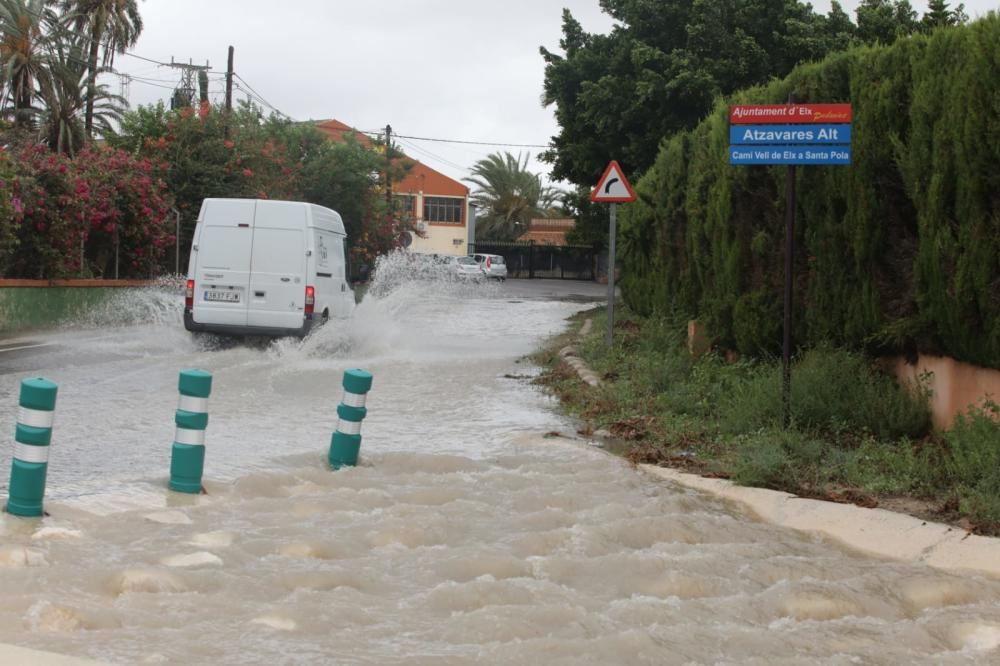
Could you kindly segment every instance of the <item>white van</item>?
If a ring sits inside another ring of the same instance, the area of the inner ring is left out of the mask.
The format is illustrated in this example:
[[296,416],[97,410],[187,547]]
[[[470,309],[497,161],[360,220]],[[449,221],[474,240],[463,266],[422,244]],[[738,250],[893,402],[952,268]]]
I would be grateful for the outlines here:
[[331,317],[342,318],[350,315],[355,303],[353,290],[348,284],[345,255],[345,229],[340,215],[333,210],[304,202],[244,199],[204,199],[192,242],[185,298],[184,324],[187,331],[220,333],[230,335],[305,336],[316,323]]

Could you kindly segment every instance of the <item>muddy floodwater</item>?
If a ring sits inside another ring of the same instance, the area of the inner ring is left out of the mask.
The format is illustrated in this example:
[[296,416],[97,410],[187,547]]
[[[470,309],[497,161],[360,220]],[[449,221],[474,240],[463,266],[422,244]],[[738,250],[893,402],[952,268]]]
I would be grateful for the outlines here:
[[[0,642],[124,664],[659,664],[1000,664],[1000,581],[863,557],[825,540],[759,523],[736,507],[656,479],[573,436],[575,427],[530,380],[538,371],[524,358],[548,336],[565,329],[567,317],[602,299],[597,285],[444,285],[397,281],[366,296],[349,322],[327,325],[305,341],[232,343],[214,339],[193,340],[183,329],[174,292],[156,290],[124,297],[112,308],[39,335],[49,346],[0,378],[0,424],[12,441],[19,379],[43,375],[59,384],[44,520],[0,517]],[[214,373],[206,440],[205,495],[189,496],[166,491],[179,370],[193,366]],[[361,367],[374,374],[358,467],[332,471],[324,464],[345,368]],[[5,501],[10,457],[7,453],[0,485]]]

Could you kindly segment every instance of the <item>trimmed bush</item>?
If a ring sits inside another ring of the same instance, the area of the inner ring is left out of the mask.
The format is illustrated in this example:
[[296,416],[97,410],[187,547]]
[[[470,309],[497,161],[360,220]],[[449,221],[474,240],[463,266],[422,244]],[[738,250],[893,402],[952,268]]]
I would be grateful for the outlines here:
[[853,164],[849,167],[806,167],[799,169],[794,277],[794,342],[807,349],[821,343],[876,353],[931,352],[988,367],[1000,368],[1000,230],[1000,111],[993,85],[1000,56],[1000,16],[992,14],[973,23],[903,39],[888,47],[858,47],[795,70],[788,78],[723,99],[699,126],[665,140],[655,165],[635,184],[642,203],[624,207],[621,219],[622,296],[641,315],[672,307],[706,323],[715,344],[755,355],[774,354],[780,347],[780,315],[782,302],[785,167],[728,165],[728,104],[783,104],[792,90],[809,102],[850,102],[853,106]]

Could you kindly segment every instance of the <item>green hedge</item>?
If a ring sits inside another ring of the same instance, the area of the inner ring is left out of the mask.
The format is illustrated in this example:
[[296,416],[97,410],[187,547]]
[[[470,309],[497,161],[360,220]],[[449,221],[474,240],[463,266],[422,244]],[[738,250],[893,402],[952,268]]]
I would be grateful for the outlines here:
[[889,47],[860,47],[796,69],[788,78],[720,100],[712,114],[693,130],[672,137],[662,145],[656,164],[636,183],[640,201],[623,208],[621,231],[622,293],[628,304],[639,312],[678,311],[703,320],[716,343],[754,356],[780,352],[786,168],[728,165],[728,104],[782,104],[793,91],[806,102],[850,102],[853,106],[853,164],[849,167],[802,167],[798,169],[796,253],[794,275],[796,310],[794,338],[801,347],[827,343],[880,353],[920,351],[943,354],[981,365],[1000,368],[1000,17],[994,13],[974,23],[901,40]]

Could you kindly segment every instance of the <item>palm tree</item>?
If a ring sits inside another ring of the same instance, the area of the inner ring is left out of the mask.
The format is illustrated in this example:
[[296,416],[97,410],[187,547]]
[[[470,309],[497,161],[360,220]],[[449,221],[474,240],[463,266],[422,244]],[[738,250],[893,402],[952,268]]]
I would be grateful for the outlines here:
[[512,241],[525,230],[533,217],[546,215],[553,206],[559,191],[543,185],[539,175],[526,171],[530,155],[514,157],[510,152],[492,154],[476,163],[471,170],[473,176],[463,179],[479,188],[471,196],[472,202],[482,211],[477,219],[477,235],[494,240]]
[[[94,109],[94,102],[98,96],[96,80],[98,73],[112,68],[115,53],[124,53],[127,48],[135,45],[143,27],[136,0],[62,0],[63,9],[67,12],[66,21],[77,30],[86,33],[89,38],[89,51],[86,61],[88,66],[87,99],[84,124],[86,136],[91,137],[93,133]],[[98,65],[99,53],[103,45],[103,61]]]
[[15,124],[22,128],[31,126],[32,117],[36,112],[33,102],[37,93],[36,84],[47,68],[47,55],[52,27],[56,24],[56,18],[51,8],[51,0],[0,0],[0,62],[2,66],[3,103],[5,108],[12,104]]
[[[41,114],[41,133],[50,149],[62,153],[75,154],[83,145],[87,136],[85,129],[84,114],[88,108],[92,114],[92,120],[102,133],[111,131],[114,123],[120,121],[127,103],[122,97],[110,93],[106,85],[102,84],[91,86],[90,70],[85,56],[90,41],[84,36],[70,34],[53,41],[47,70],[39,77],[39,95],[45,107]],[[101,67],[97,73],[107,71]]]

